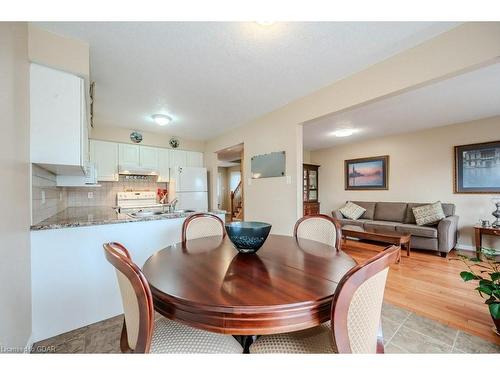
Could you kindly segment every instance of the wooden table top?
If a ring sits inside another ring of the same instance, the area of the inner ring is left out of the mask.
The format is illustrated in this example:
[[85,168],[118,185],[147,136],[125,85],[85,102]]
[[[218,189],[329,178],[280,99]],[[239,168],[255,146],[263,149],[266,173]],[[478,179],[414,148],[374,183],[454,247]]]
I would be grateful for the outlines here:
[[185,248],[179,243],[159,251],[146,261],[143,271],[151,286],[156,310],[169,318],[178,320],[196,327],[216,332],[234,334],[263,334],[292,331],[311,327],[329,320],[332,297],[340,280],[356,263],[349,255],[321,243],[287,236],[271,235],[257,254],[239,254],[227,237],[210,237],[187,241]]

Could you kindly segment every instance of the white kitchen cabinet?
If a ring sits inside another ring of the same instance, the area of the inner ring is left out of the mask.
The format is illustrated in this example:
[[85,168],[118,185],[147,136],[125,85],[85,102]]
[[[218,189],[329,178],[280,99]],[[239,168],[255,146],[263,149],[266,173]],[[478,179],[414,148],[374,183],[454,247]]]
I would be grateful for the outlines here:
[[119,144],[118,149],[119,147],[119,165],[124,166],[124,165],[129,166],[140,166],[140,146],[136,145],[128,144]]
[[97,175],[97,181],[118,181],[118,143],[95,140],[90,140],[90,156],[91,162],[95,164]]
[[187,158],[186,151],[180,150],[171,150],[170,157],[170,168],[182,167],[186,167],[187,165]]
[[186,151],[186,166],[189,167],[203,167],[203,153],[199,152],[191,151]]
[[144,146],[140,146],[139,150],[140,160],[140,167],[154,170],[158,170],[158,154],[159,148]]
[[83,175],[88,158],[87,146],[88,140],[88,126],[86,112],[86,105],[85,84],[83,79],[71,74],[35,64],[31,64],[30,69],[30,160],[57,174],[78,175]]
[[158,149],[158,169],[159,171],[158,182],[167,182],[169,181],[170,173],[169,166],[170,168],[170,158],[171,150],[165,149]]

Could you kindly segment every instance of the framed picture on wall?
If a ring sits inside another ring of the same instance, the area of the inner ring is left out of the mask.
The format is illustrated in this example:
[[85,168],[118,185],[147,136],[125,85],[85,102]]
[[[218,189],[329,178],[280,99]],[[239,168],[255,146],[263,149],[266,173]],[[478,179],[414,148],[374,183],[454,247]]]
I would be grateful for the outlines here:
[[493,194],[500,193],[500,141],[464,145],[454,147],[455,156],[454,193],[486,193]]
[[383,155],[385,156],[380,156],[347,160],[345,160],[345,190],[388,190],[389,155]]

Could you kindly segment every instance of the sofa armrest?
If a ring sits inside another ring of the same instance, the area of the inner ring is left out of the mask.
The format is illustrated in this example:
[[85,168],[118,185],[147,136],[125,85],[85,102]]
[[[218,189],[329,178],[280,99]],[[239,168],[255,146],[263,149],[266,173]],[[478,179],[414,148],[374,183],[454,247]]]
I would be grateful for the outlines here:
[[440,221],[438,225],[438,251],[448,253],[456,246],[458,237],[458,224],[459,216],[453,215],[445,218]]
[[344,219],[344,217],[340,211],[338,210],[333,210],[332,213],[332,217],[335,219],[339,220]]

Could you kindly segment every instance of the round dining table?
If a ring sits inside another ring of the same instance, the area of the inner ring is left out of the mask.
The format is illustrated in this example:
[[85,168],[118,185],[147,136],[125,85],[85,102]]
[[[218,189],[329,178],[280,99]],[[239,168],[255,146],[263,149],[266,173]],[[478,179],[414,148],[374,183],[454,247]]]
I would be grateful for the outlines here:
[[239,254],[228,237],[216,236],[190,240],[167,247],[152,255],[142,268],[151,288],[155,310],[167,318],[204,330],[225,334],[250,336],[289,332],[313,327],[329,320],[333,295],[341,279],[356,263],[348,254],[320,242],[279,235],[270,235],[259,251],[254,254]]

